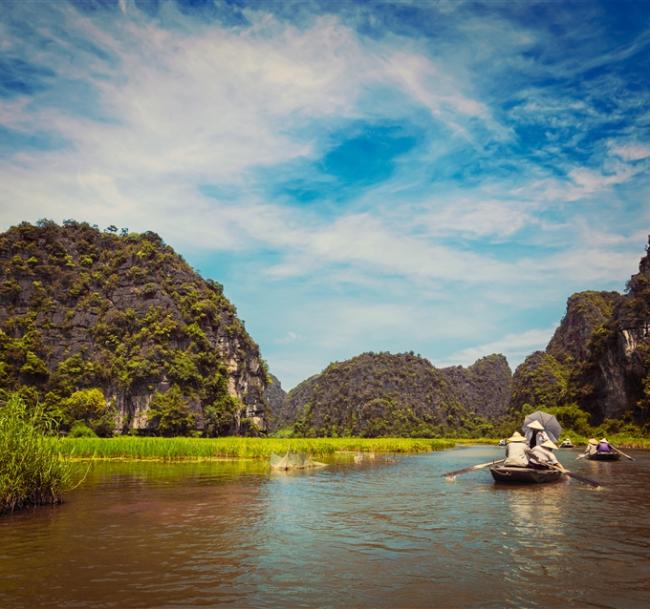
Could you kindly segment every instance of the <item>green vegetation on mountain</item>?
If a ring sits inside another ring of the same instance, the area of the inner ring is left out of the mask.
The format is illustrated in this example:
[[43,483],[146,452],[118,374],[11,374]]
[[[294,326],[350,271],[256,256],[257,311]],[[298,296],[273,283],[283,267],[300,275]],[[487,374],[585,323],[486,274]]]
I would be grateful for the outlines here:
[[41,402],[62,431],[86,428],[101,437],[132,430],[155,434],[200,433],[211,435],[242,433],[263,426],[265,368],[259,352],[218,283],[202,278],[154,233],[134,234],[124,230],[118,235],[113,226],[103,232],[82,222],[66,221],[62,226],[43,220],[35,226],[23,223],[0,235],[0,266],[3,271],[0,281],[0,393],[18,392],[30,403]]
[[527,405],[533,405],[537,408],[546,410],[566,401],[569,372],[569,367],[561,363],[554,357],[546,352],[537,351],[532,354],[516,369],[513,379],[511,403],[511,409],[521,410]]
[[[490,405],[490,409],[505,412],[509,396],[510,370],[502,356],[493,356],[474,368],[467,369],[459,368],[438,370],[427,360],[413,354],[365,353],[346,361],[333,363],[320,374],[305,381],[288,393],[282,413],[278,416],[279,426],[292,424],[295,435],[314,436],[357,436],[370,437],[393,436],[430,437],[450,435],[468,436],[487,435],[494,430],[486,416],[493,413],[481,411],[480,406],[490,401],[491,393],[497,396]],[[482,390],[485,394],[482,401],[479,394]],[[500,394],[502,403],[496,405]]]

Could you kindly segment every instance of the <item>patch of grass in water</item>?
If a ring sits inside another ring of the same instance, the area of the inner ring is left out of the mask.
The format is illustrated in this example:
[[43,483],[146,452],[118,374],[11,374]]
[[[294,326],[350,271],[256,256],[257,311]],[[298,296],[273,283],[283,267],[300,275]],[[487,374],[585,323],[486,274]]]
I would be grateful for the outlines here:
[[60,457],[61,440],[48,434],[51,429],[50,423],[39,408],[29,411],[21,399],[14,396],[9,399],[6,404],[0,406],[0,513],[9,512],[31,505],[55,504],[59,502],[61,493],[69,487],[71,481],[70,464]]

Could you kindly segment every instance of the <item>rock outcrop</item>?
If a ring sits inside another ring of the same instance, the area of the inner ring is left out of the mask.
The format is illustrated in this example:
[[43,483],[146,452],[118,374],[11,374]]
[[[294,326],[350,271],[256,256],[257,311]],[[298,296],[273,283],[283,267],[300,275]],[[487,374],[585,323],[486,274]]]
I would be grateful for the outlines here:
[[440,369],[453,393],[468,411],[490,419],[497,419],[506,413],[510,401],[512,388],[512,372],[505,356],[498,354],[493,354],[477,360],[473,365],[467,367],[457,366]]
[[295,423],[298,431],[310,435],[361,435],[366,436],[405,435],[434,435],[468,428],[476,423],[478,417],[496,417],[506,412],[508,402],[511,373],[505,358],[499,354],[484,358],[469,368],[455,367],[438,370],[427,360],[413,354],[365,353],[346,361],[333,363],[320,374],[308,379],[289,392],[279,418],[279,426]]
[[573,370],[571,380],[572,398],[598,422],[606,418],[629,418],[640,423],[650,422],[650,255],[646,252],[639,265],[639,272],[630,278],[625,294],[619,298],[608,320],[593,333],[589,345],[589,353],[580,366]]
[[282,387],[280,380],[272,374],[268,374],[268,383],[265,392],[265,398],[267,406],[265,417],[270,429],[277,429],[281,427],[278,423],[279,417],[283,416],[283,408],[287,394]]
[[64,403],[74,392],[88,388],[100,388],[116,414],[117,430],[144,429],[150,424],[148,412],[153,397],[177,386],[197,428],[217,433],[240,433],[246,425],[263,426],[266,380],[265,369],[257,347],[236,315],[235,307],[224,297],[221,284],[202,278],[154,233],[130,234],[124,229],[119,237],[114,226],[104,233],[84,223],[68,221],[62,226],[46,220],[35,226],[24,223],[0,235],[0,388],[7,391],[18,390],[52,404]]
[[518,411],[526,404],[539,408],[568,405],[576,405],[588,413],[592,424],[599,424],[606,419],[626,419],[642,424],[650,421],[650,260],[647,252],[640,262],[639,271],[629,280],[626,293],[588,291],[575,294],[568,299],[566,313],[544,352],[537,352],[528,357],[516,370],[513,378],[512,409]]

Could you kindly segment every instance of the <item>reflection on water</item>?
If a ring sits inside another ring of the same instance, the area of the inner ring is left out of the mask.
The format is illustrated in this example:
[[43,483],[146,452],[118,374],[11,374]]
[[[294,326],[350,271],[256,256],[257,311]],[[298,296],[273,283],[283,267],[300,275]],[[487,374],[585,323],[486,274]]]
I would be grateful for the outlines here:
[[474,472],[448,483],[441,473],[494,458],[501,452],[491,447],[473,447],[426,455],[397,457],[391,464],[379,458],[374,461],[332,463],[328,468],[289,475],[272,474],[266,465],[253,462],[185,464],[103,464],[94,467],[84,485],[57,508],[35,510],[0,519],[0,608],[75,608],[285,607],[378,607],[533,608],[588,607],[645,608],[650,606],[650,530],[647,507],[650,503],[650,454],[635,451],[636,463],[574,462],[577,451],[561,451],[565,464],[606,484],[597,491],[574,480],[528,487],[494,486],[488,471]]

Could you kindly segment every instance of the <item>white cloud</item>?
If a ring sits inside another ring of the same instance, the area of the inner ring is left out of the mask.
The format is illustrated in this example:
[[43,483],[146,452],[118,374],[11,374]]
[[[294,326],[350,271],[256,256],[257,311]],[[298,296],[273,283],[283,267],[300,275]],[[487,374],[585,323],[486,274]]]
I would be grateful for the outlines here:
[[625,161],[636,161],[645,159],[650,157],[650,146],[641,144],[624,144],[620,145],[614,145],[611,149],[612,153]]
[[276,339],[276,344],[286,344],[293,343],[301,337],[296,332],[289,330],[286,335],[280,338]]
[[638,265],[638,259],[629,251],[619,251],[606,247],[597,248],[586,244],[581,244],[583,247],[566,251],[546,257],[543,261],[543,266],[541,270],[539,262],[531,259],[521,262],[522,269],[527,269],[545,281],[558,280],[590,283],[594,285],[602,285],[615,280],[622,285],[626,279],[635,271]]
[[452,354],[443,361],[434,362],[435,366],[442,367],[456,365],[462,365],[467,366],[472,364],[479,358],[495,353],[501,353],[505,355],[513,369],[528,355],[534,351],[544,349],[555,331],[555,327],[542,329],[533,329],[518,333],[512,333],[494,341],[479,345],[465,348]]
[[428,280],[438,279],[452,281],[462,278],[463,282],[474,282],[507,281],[512,279],[513,266],[490,258],[436,244],[433,240],[410,234],[407,227],[390,226],[375,214],[363,213],[343,216],[325,225],[285,232],[282,237],[292,253],[282,262],[268,269],[271,276],[284,278],[303,275],[323,266],[342,263],[362,266],[378,272]]
[[504,239],[513,235],[525,227],[540,223],[531,212],[533,211],[525,202],[491,199],[477,200],[481,193],[476,193],[476,197],[470,196],[464,196],[443,204],[433,201],[427,206],[432,210],[419,218],[432,235],[447,235],[456,233],[473,238],[486,237],[494,237],[498,239]]

